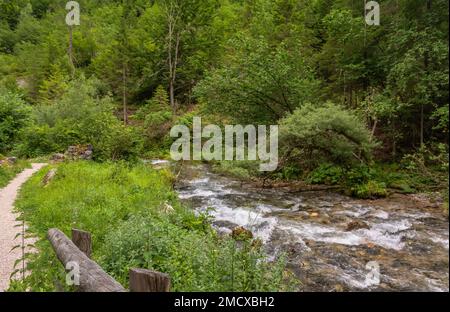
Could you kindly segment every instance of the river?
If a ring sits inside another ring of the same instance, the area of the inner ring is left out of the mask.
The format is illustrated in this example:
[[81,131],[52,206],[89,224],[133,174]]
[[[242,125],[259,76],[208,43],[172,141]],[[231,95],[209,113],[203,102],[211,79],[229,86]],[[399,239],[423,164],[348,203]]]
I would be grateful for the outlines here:
[[197,211],[205,211],[210,208],[209,212],[214,218],[213,224],[218,231],[227,233],[237,226],[242,226],[252,231],[254,235],[262,240],[266,251],[272,259],[283,253],[288,256],[288,267],[301,281],[301,291],[449,291],[449,223],[439,207],[412,195],[393,195],[387,199],[371,200],[358,200],[328,191],[296,192],[287,188],[263,189],[211,172],[209,165],[184,165],[175,188],[181,200]]

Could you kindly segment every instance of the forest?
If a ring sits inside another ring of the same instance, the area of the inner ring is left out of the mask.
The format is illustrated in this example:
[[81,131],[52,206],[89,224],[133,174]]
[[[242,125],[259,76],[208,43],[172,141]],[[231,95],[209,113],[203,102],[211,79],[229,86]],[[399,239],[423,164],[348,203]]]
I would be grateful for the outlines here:
[[[92,161],[56,161],[31,178],[21,190],[16,206],[37,238],[37,254],[27,255],[31,275],[11,284],[11,290],[55,290],[55,276],[63,277],[64,269],[57,267],[45,234],[49,227],[57,227],[66,232],[75,224],[94,233],[94,258],[121,283],[126,284],[128,269],[133,266],[147,267],[170,273],[175,291],[265,291],[302,289],[302,273],[295,274],[288,255],[282,254],[274,261],[259,261],[267,256],[259,244],[246,239],[224,238],[216,233],[207,212],[195,213],[178,198],[175,185],[179,182],[178,169],[157,171],[146,164],[157,159],[170,160],[171,128],[176,125],[192,126],[195,117],[202,117],[204,124],[279,125],[279,164],[274,172],[260,172],[259,161],[205,161],[212,173],[245,183],[275,189],[281,186],[326,190],[330,189],[355,200],[389,201],[392,195],[413,196],[424,194],[436,206],[432,212],[444,220],[443,231],[447,244],[446,273],[448,277],[448,171],[449,99],[448,20],[449,2],[445,0],[380,0],[380,25],[369,25],[365,20],[365,0],[79,0],[80,24],[67,26],[67,0],[0,0],[0,175],[0,189],[30,163],[52,161],[56,155],[64,155],[69,147],[92,148]],[[40,182],[51,168],[57,168],[56,178],[45,188]],[[314,286],[312,290],[342,289],[335,285]],[[13,165],[6,164],[11,157],[19,160]],[[197,253],[191,253],[192,246],[202,246]],[[147,236],[154,237],[149,251]],[[402,288],[390,285],[383,289],[398,290]]]

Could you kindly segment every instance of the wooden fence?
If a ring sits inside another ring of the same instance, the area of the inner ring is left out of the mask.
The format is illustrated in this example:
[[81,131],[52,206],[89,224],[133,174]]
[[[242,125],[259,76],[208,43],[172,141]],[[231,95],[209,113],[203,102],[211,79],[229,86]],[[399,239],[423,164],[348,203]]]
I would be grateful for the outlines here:
[[[94,261],[90,259],[92,251],[92,245],[91,234],[84,231],[73,229],[71,241],[64,233],[57,229],[50,229],[46,235],[51,244],[58,258],[66,269],[67,263],[77,263],[79,267],[79,284],[77,287],[79,292],[124,292],[128,291],[124,287],[108,274]],[[165,274],[144,269],[136,269],[130,269],[129,276],[129,291],[134,292],[170,292],[170,277]]]

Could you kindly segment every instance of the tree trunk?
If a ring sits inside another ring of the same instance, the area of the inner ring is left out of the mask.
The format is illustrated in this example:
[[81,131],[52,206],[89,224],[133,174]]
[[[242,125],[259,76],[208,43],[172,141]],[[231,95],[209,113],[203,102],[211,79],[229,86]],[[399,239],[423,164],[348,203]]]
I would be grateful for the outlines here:
[[170,80],[169,83],[169,92],[170,100],[170,104],[173,110],[175,111],[175,99],[174,88],[174,84],[172,80]]
[[69,61],[69,65],[71,69],[71,73],[73,79],[74,78],[75,72],[75,67],[73,57],[73,26],[69,26],[69,46],[68,53]]
[[375,134],[378,122],[378,120],[379,119],[375,118],[372,129],[371,134],[371,140],[372,140]]
[[424,106],[425,105],[421,104],[420,122],[420,147],[423,148],[424,144]]

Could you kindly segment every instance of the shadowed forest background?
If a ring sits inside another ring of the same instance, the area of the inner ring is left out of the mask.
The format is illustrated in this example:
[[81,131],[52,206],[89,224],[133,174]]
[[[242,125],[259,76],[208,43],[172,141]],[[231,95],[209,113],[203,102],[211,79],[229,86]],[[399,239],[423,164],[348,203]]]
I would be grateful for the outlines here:
[[[81,24],[70,29],[65,22],[65,0],[0,0],[0,154],[27,159],[62,153],[71,145],[92,145],[96,162],[109,164],[96,164],[90,169],[81,164],[74,170],[83,170],[100,184],[92,170],[99,170],[100,176],[110,170],[117,179],[132,183],[144,179],[138,171],[127,177],[122,167],[141,158],[167,158],[172,140],[169,135],[171,127],[178,124],[192,125],[193,116],[201,116],[206,124],[280,124],[280,164],[276,172],[259,173],[257,162],[214,162],[215,170],[244,180],[294,181],[343,187],[346,194],[361,198],[385,197],[392,192],[408,193],[429,192],[441,198],[444,213],[448,214],[448,0],[380,0],[381,26],[368,26],[364,21],[364,0],[80,0]],[[187,219],[167,222],[163,226],[196,228],[202,226],[189,213]],[[111,260],[115,256],[104,251],[115,275],[125,280],[119,259]],[[179,289],[204,289],[182,280],[182,274],[174,269],[173,275],[180,277]],[[0,167],[0,182],[8,180],[18,170]],[[266,285],[258,288],[255,283],[242,286],[242,290],[273,289]],[[125,219],[127,214],[119,209],[123,203],[109,203]],[[131,238],[120,231],[124,236],[118,243],[126,247]],[[109,161],[125,161],[111,170]],[[112,245],[117,240],[99,230]],[[190,242],[195,245],[199,237],[192,237]],[[92,226],[86,214],[86,227]],[[139,222],[132,218],[127,223]],[[69,185],[78,185],[70,179]]]

